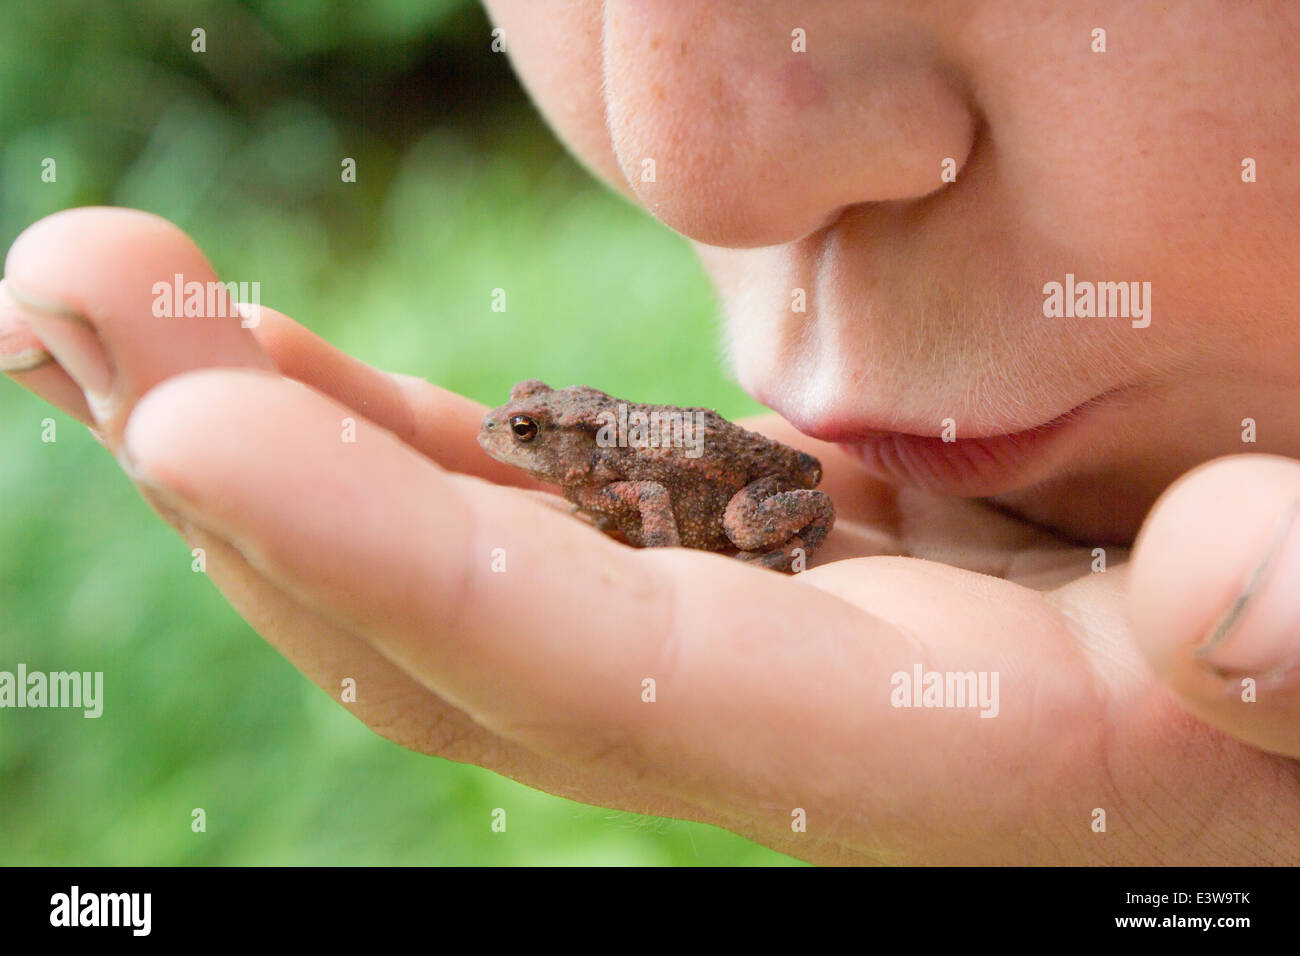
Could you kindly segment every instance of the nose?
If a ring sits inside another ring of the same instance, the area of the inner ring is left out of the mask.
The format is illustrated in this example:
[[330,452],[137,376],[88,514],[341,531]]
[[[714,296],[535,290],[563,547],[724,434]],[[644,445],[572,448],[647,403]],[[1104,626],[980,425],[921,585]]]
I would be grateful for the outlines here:
[[633,190],[652,213],[676,230],[703,243],[731,247],[767,246],[793,241],[829,223],[849,205],[920,198],[944,186],[944,167],[960,172],[973,145],[976,123],[957,69],[940,54],[936,36],[921,25],[903,22],[874,3],[789,4],[780,0],[754,0],[741,4],[701,0],[617,0],[606,4],[604,30],[606,116],[618,161]]

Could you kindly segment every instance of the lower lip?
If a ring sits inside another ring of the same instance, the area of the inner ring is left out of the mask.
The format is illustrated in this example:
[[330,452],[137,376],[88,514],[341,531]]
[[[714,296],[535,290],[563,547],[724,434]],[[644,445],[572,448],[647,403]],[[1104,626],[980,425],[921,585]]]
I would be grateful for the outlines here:
[[1065,432],[1073,429],[1087,409],[1083,405],[1039,427],[1013,434],[948,441],[935,437],[885,432],[839,446],[881,479],[916,486],[938,493],[968,497],[983,497],[1010,491],[1034,481],[1045,463],[1049,447]]

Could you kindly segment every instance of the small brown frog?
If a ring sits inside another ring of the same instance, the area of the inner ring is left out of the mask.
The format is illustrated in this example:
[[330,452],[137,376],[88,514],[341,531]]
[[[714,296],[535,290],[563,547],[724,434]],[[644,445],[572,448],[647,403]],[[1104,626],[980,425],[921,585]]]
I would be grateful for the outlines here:
[[681,546],[714,551],[739,549],[738,558],[780,571],[800,570],[831,529],[835,511],[827,494],[813,489],[823,477],[818,459],[735,425],[709,409],[628,403],[585,385],[555,390],[534,379],[514,386],[507,404],[488,413],[478,434],[480,445],[494,458],[522,469],[540,480],[559,485],[565,498],[606,533],[616,533],[636,548]]

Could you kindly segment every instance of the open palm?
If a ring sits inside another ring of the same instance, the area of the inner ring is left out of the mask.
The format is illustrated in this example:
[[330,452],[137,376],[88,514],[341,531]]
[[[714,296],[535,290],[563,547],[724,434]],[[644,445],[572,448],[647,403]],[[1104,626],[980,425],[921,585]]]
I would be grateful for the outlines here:
[[[1293,679],[1259,674],[1261,696],[1290,679],[1290,692],[1243,705],[1236,673],[1198,663],[1193,641],[1231,601],[1285,505],[1300,492],[1300,466],[1280,458],[1230,459],[1201,470],[1156,506],[1131,565],[1123,552],[1071,544],[984,504],[913,493],[870,480],[839,450],[804,438],[773,417],[747,425],[819,456],[840,518],[812,568],[792,579],[702,551],[628,549],[551,506],[554,497],[481,453],[475,438],[483,407],[419,380],[369,369],[269,309],[252,331],[232,320],[153,318],[150,291],[157,278],[215,279],[194,245],[156,217],[118,210],[74,210],[37,223],[10,250],[0,310],[0,346],[35,363],[43,347],[55,359],[14,377],[94,427],[163,517],[206,554],[208,573],[235,608],[300,670],[344,705],[381,735],[419,751],[477,764],[554,793],[598,805],[714,823],[799,857],[826,862],[939,863],[1242,863],[1296,859],[1300,778],[1294,756],[1300,748]],[[995,678],[996,706],[899,707],[898,686],[919,673]],[[1253,500],[1231,511],[1209,507],[1223,487],[1253,481]],[[1188,563],[1192,545],[1213,548],[1217,563]]]

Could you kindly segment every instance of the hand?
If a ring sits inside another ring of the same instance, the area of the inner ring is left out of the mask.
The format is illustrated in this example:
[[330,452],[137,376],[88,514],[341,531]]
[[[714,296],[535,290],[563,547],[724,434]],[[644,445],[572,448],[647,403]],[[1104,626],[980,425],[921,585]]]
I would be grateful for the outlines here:
[[[344,678],[357,681],[352,712],[385,737],[422,752],[470,762],[584,803],[714,823],[796,856],[824,862],[937,863],[1293,863],[1300,854],[1300,695],[1296,669],[1299,464],[1265,456],[1229,458],[1198,469],[1170,490],[1149,516],[1132,562],[1113,548],[1097,574],[1091,545],[1073,545],[975,502],[936,498],[870,481],[843,455],[769,418],[750,426],[819,455],[840,519],[812,569],[791,579],[706,552],[628,549],[544,502],[556,500],[480,452],[475,437],[482,407],[419,380],[368,369],[268,308],[251,332],[232,319],[153,318],[150,307],[155,279],[216,279],[196,248],[172,226],[139,212],[97,209],[62,212],[29,228],[10,249],[0,301],[0,362],[29,366],[46,348],[54,360],[13,377],[93,427],[159,513],[207,555],[208,573],[242,616],[336,700]],[[895,685],[918,664],[924,671],[997,674],[996,717],[992,708],[895,708]],[[1207,658],[1196,654],[1263,562],[1266,572]],[[1256,678],[1257,702],[1241,701],[1241,676]],[[342,441],[345,418],[356,418],[356,442]],[[654,680],[655,702],[642,700],[645,680]],[[807,832],[791,828],[802,809]]]

